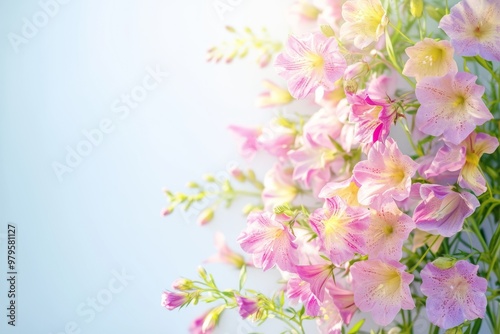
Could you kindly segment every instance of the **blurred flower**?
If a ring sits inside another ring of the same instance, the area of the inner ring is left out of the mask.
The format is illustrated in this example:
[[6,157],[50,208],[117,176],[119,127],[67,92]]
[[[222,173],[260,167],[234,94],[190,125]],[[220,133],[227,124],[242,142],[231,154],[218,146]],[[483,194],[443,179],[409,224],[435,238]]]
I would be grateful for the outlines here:
[[444,269],[439,267],[432,263],[428,263],[421,272],[422,281],[421,290],[424,295],[427,296],[426,307],[427,316],[432,323],[444,329],[448,329],[460,325],[466,320],[472,321],[478,318],[483,318],[485,314],[487,302],[485,294],[487,287],[487,280],[477,276],[478,266],[463,260],[459,260],[454,266]]
[[456,62],[453,58],[454,50],[450,42],[445,40],[439,41],[429,38],[424,38],[424,40],[417,42],[414,46],[408,47],[405,51],[409,58],[404,67],[403,74],[407,76],[414,77],[418,82],[421,78],[435,76],[440,77],[445,75],[450,72],[456,73],[458,70]]
[[263,86],[267,89],[259,95],[256,101],[256,106],[260,108],[266,108],[280,106],[288,104],[294,100],[286,88],[283,88],[275,84],[272,81],[267,80],[263,81]]
[[203,329],[203,324],[205,320],[205,319],[210,311],[207,311],[198,317],[194,319],[190,325],[189,330],[190,334],[212,334],[215,328],[215,326],[211,327],[212,328],[206,327],[208,328]]
[[245,319],[254,314],[258,312],[259,308],[257,299],[242,297],[244,296],[236,296],[236,300],[239,308],[239,313],[242,318]]
[[266,174],[264,178],[264,188],[262,192],[262,199],[266,209],[271,210],[275,207],[287,203],[291,203],[295,198],[299,191],[293,180],[293,169],[285,167],[280,163],[276,163]]
[[353,40],[354,46],[359,49],[363,49],[373,42],[377,42],[383,34],[388,21],[385,11],[380,1],[381,0],[347,0],[342,7],[342,15],[345,21],[345,22],[341,27],[340,36],[343,41]]
[[209,263],[223,263],[227,264],[232,265],[238,269],[240,269],[246,264],[243,256],[235,252],[229,247],[225,241],[225,238],[223,234],[218,231],[215,235],[215,246],[218,251],[217,253],[209,258],[204,262]]
[[290,300],[290,301],[295,303],[299,301],[303,303],[305,307],[306,314],[313,317],[320,315],[320,309],[319,302],[317,298],[312,292],[309,283],[303,280],[297,276],[293,276],[288,280],[286,290],[287,296]]
[[439,24],[439,28],[443,29],[450,38],[451,42],[457,53],[462,56],[474,56],[478,54],[486,60],[496,61],[500,61],[500,2],[497,0],[463,0],[451,8],[450,13],[442,18]]
[[230,125],[228,130],[230,130],[243,139],[243,143],[241,144],[240,149],[241,154],[244,158],[249,159],[253,158],[255,154],[259,148],[257,139],[261,134],[261,128],[253,128],[243,127],[234,125]]
[[169,310],[172,310],[183,305],[189,301],[189,294],[183,292],[179,292],[163,291],[162,296],[161,305]]
[[415,305],[411,295],[409,284],[413,281],[414,276],[404,271],[405,266],[395,261],[384,262],[380,260],[367,260],[354,263],[351,268],[354,297],[355,302],[361,311],[371,313],[376,324],[386,326],[392,322],[401,309],[409,310],[413,309]]
[[214,215],[214,211],[212,208],[208,208],[204,210],[203,210],[198,217],[197,221],[199,225],[203,226],[204,225],[208,224],[213,219]]
[[346,61],[339,51],[335,38],[329,38],[318,32],[301,39],[297,39],[294,35],[290,35],[284,51],[278,55],[275,64],[279,74],[288,81],[288,87],[291,95],[298,99],[303,99],[317,88],[321,86],[328,90],[333,90],[335,81],[341,78],[346,67]]
[[325,300],[326,288],[328,283],[331,282],[333,283],[333,272],[334,266],[330,263],[324,263],[326,264],[308,265],[297,266],[297,273],[301,279],[309,284],[309,288],[311,292],[315,295],[317,299],[321,302]]
[[443,135],[444,139],[454,144],[459,144],[478,126],[493,118],[491,113],[486,106],[482,99],[485,89],[483,86],[475,84],[477,77],[467,72],[461,72],[455,73],[451,72],[442,77],[429,77],[423,78],[417,83],[415,93],[417,98],[421,105],[416,114],[416,125],[420,131],[430,135],[436,136]]

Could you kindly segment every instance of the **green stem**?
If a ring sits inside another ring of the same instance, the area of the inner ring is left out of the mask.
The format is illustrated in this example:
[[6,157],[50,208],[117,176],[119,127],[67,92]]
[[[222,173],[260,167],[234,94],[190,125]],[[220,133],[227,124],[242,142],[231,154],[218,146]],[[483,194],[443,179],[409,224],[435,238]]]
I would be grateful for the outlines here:
[[408,42],[413,45],[416,43],[408,37],[399,29],[391,22],[389,22],[390,26],[394,29]]
[[432,243],[427,249],[419,260],[408,272],[410,272],[410,273],[414,271],[426,257],[428,253],[435,243],[436,243],[440,236],[438,235]]

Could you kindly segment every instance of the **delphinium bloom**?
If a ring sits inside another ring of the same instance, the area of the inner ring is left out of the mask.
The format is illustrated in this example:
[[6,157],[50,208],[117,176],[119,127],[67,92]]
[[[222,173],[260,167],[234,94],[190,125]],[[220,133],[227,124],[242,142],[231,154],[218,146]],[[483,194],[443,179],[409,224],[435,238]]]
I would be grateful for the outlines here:
[[451,8],[450,13],[442,18],[439,24],[439,28],[443,29],[450,38],[451,42],[457,53],[462,56],[474,56],[478,54],[486,60],[496,61],[500,61],[500,2],[497,0],[463,0]]
[[472,190],[477,196],[487,191],[485,179],[479,167],[479,162],[481,157],[484,153],[491,154],[498,148],[499,144],[498,139],[485,133],[480,133],[473,132],[469,136],[462,144],[466,147],[466,154],[465,163],[459,174],[458,182],[461,187]]
[[417,83],[415,93],[417,98],[421,105],[416,114],[416,125],[419,130],[429,135],[437,136],[442,135],[444,139],[454,144],[458,144],[464,140],[478,126],[493,118],[491,113],[486,106],[482,99],[485,88],[475,83],[477,77],[467,72],[451,72],[442,77],[429,77],[423,78]]
[[336,196],[325,200],[325,207],[315,210],[310,217],[310,222],[314,230],[320,238],[323,249],[335,265],[339,265],[346,261],[348,261],[353,257],[355,253],[364,253],[364,249],[365,241],[362,232],[366,229],[368,224],[369,210],[361,207],[348,207],[340,197]]
[[347,0],[342,7],[342,15],[345,21],[345,22],[341,27],[340,34],[342,41],[353,41],[355,48],[363,49],[373,42],[377,42],[383,34],[388,21],[385,11],[380,1],[381,0]]
[[290,94],[287,89],[279,86],[269,80],[266,80],[262,82],[266,90],[259,95],[256,101],[256,106],[260,108],[267,108],[285,105],[293,101],[293,97]]
[[413,219],[419,229],[434,234],[438,234],[442,236],[449,237],[462,230],[465,219],[471,215],[479,205],[478,199],[467,191],[459,192],[454,191],[452,186],[447,186],[428,184],[423,184],[420,188],[420,194],[423,200],[416,208],[414,212]]
[[432,323],[444,329],[452,328],[461,324],[466,320],[473,320],[484,317],[486,309],[487,301],[485,294],[487,287],[487,279],[477,276],[478,266],[470,263],[464,260],[460,260],[450,267],[440,267],[432,263],[428,263],[421,272],[422,281],[421,290],[424,295],[427,296],[426,307],[427,316]]
[[417,42],[414,46],[408,47],[405,51],[409,58],[404,67],[403,74],[407,76],[414,77],[418,81],[424,77],[436,76],[439,77],[443,76],[450,72],[457,72],[458,70],[456,62],[453,58],[454,52],[453,48],[450,42],[444,40],[439,41],[429,38],[424,38],[424,40]]
[[367,253],[371,259],[400,260],[402,256],[402,249],[404,241],[408,239],[410,232],[415,228],[415,224],[409,216],[400,211],[394,202],[390,202],[378,210],[371,210],[370,223],[365,233],[366,246],[365,247]]
[[334,89],[334,82],[341,78],[346,67],[346,60],[339,51],[335,38],[328,38],[321,33],[317,32],[303,39],[299,39],[292,35],[289,38],[284,52],[278,55],[275,65],[280,75],[287,80],[289,90],[292,96],[298,99],[302,99],[321,86],[328,90]]
[[391,201],[392,199],[400,201],[406,199],[409,195],[411,187],[411,179],[415,173],[418,165],[408,156],[402,154],[393,138],[389,138],[384,142],[376,142],[368,153],[367,159],[358,163],[354,166],[353,173],[356,182],[361,185],[358,192],[358,200],[361,204],[379,207],[384,202]]
[[293,180],[293,168],[286,167],[279,163],[276,163],[274,167],[267,172],[264,178],[264,188],[262,191],[262,199],[266,209],[272,210],[275,206],[290,203],[295,199],[299,191]]
[[246,229],[241,233],[237,239],[244,251],[252,255],[253,261],[256,267],[261,268],[265,271],[276,265],[283,270],[293,272],[296,263],[298,263],[296,248],[297,250],[297,245],[294,241],[295,238],[288,227],[275,219],[274,215],[268,212],[261,212],[257,213],[252,213],[248,216]]
[[414,276],[404,271],[405,266],[395,261],[384,262],[380,260],[367,260],[357,262],[352,265],[351,269],[354,297],[354,301],[361,311],[371,313],[375,323],[382,326],[386,326],[393,321],[397,314],[402,309],[409,310],[413,309],[415,305],[410,292],[409,285],[413,280]]

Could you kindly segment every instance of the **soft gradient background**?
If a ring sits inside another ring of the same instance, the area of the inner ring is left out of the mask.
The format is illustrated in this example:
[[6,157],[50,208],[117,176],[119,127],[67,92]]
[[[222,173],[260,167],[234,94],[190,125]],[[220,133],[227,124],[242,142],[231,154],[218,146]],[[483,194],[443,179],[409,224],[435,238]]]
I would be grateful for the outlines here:
[[[266,27],[279,39],[287,35],[285,7],[291,1],[243,0],[221,19],[213,8],[214,0],[173,1],[169,0],[74,0],[60,6],[57,14],[15,53],[9,41],[9,33],[21,34],[24,18],[31,20],[41,9],[37,0],[2,0],[0,4],[0,176],[0,321],[0,333],[64,333],[68,323],[75,322],[83,333],[187,333],[188,322],[207,308],[203,306],[170,312],[160,307],[160,294],[178,276],[195,277],[197,265],[214,252],[212,241],[214,232],[230,225],[230,245],[237,246],[233,239],[245,221],[239,212],[220,214],[214,224],[204,228],[197,227],[194,217],[176,213],[166,219],[159,214],[165,203],[162,187],[182,191],[187,180],[198,180],[205,171],[224,172],[227,164],[238,159],[236,146],[226,128],[229,123],[254,124],[268,118],[270,112],[253,108],[254,98],[260,90],[260,79],[273,70],[259,71],[251,58],[230,66],[205,63],[206,48],[227,38],[224,25]],[[82,131],[97,128],[103,119],[110,119],[115,127],[72,173],[66,173],[60,183],[52,168],[54,161],[64,163],[68,146],[74,149],[84,138]],[[111,111],[111,103],[143,82],[147,66],[169,72],[169,76],[124,119]],[[7,223],[16,223],[18,232],[17,265],[17,327],[7,327],[6,242]],[[112,295],[112,300],[90,321],[76,311],[79,306],[102,293],[113,279],[114,270],[133,276],[121,292]],[[236,287],[238,273],[214,264],[206,267],[221,279],[221,286]],[[222,333],[247,333],[253,330],[239,320],[235,312],[225,318]],[[275,279],[252,273],[258,284]]]

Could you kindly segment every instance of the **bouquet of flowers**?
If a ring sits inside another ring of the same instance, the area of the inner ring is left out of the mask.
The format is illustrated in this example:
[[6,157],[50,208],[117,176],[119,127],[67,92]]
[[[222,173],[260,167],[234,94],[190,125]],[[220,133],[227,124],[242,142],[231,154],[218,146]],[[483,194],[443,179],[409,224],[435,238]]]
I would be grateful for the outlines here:
[[[191,333],[212,333],[225,309],[237,309],[241,317],[260,324],[270,319],[280,319],[288,328],[287,333],[305,333],[306,322],[316,322],[320,333],[440,333],[500,333],[500,177],[500,154],[498,149],[500,132],[500,0],[466,0],[451,2],[439,0],[313,0],[295,2],[289,11],[295,22],[294,31],[283,44],[272,39],[267,31],[227,29],[234,39],[208,50],[209,60],[230,62],[256,52],[259,66],[273,66],[283,81],[282,85],[265,80],[266,91],[257,98],[258,107],[277,109],[279,115],[260,127],[229,126],[241,140],[241,153],[251,160],[257,151],[264,151],[275,160],[261,181],[252,170],[232,168],[230,180],[207,175],[203,184],[190,183],[188,193],[166,191],[168,201],[165,216],[177,208],[189,210],[192,204],[211,198],[212,202],[200,215],[199,222],[202,226],[212,220],[216,207],[221,203],[231,204],[236,197],[256,194],[262,201],[244,207],[247,222],[237,240],[250,259],[231,250],[218,235],[219,254],[210,260],[228,263],[240,269],[239,289],[220,289],[213,276],[200,266],[198,279],[181,278],[162,294],[162,305],[170,310],[201,302],[215,305],[193,322]],[[271,295],[245,288],[247,267],[281,271],[281,288]]]

